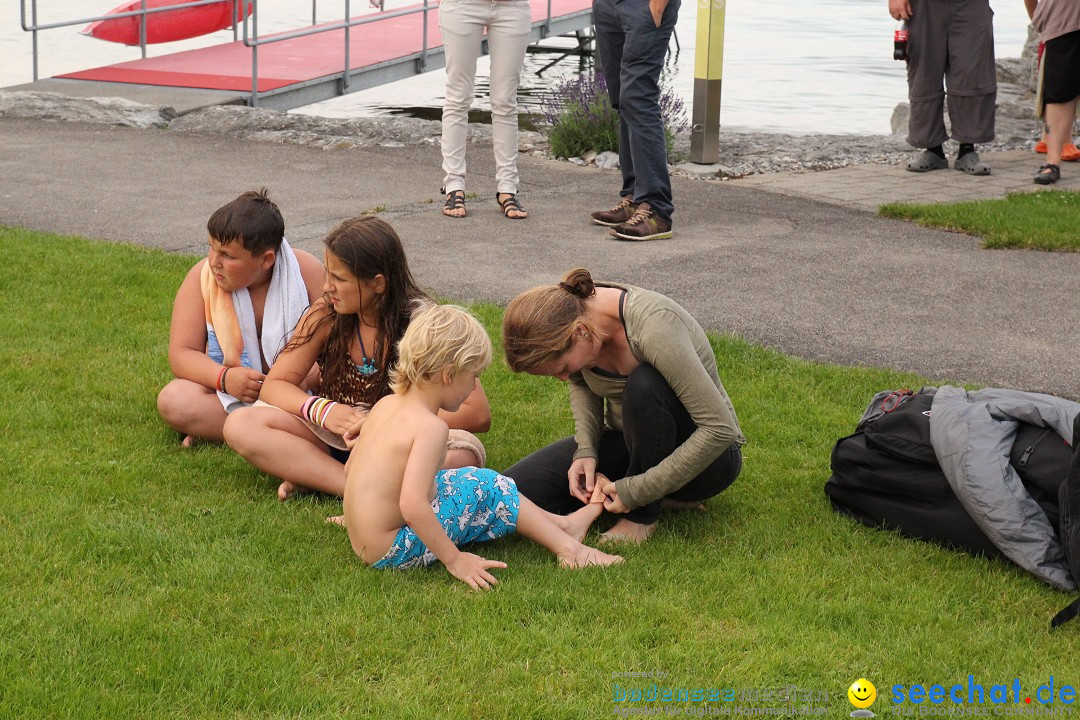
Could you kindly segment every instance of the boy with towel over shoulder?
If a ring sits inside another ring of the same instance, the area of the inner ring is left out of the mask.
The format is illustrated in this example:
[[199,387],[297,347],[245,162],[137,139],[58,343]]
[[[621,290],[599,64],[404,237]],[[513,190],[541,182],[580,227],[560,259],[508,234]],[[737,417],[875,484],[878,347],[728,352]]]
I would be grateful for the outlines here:
[[305,309],[323,293],[324,269],[319,259],[301,250],[294,251],[284,238],[284,220],[264,189],[246,192],[214,212],[207,223],[209,249],[207,257],[194,265],[183,280],[175,298],[170,328],[169,363],[175,378],[158,393],[158,411],[169,426],[185,436],[182,444],[187,448],[197,438],[223,443],[223,426],[228,413],[257,400],[264,377],[281,348],[286,344]]

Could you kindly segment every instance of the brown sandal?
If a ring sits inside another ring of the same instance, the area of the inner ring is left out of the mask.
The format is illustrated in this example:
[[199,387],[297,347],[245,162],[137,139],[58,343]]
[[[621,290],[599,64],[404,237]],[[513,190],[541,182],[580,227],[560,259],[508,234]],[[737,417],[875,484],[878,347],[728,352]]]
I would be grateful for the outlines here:
[[[514,193],[496,193],[496,199],[502,210],[503,215],[509,219],[518,220],[526,219],[528,216],[528,212],[521,204]],[[524,214],[516,216],[511,216],[510,213],[515,211]],[[504,195],[504,199],[499,199],[499,195]]]
[[[467,213],[465,212],[465,195],[463,190],[453,190],[446,194],[446,199],[443,209],[443,214],[447,217],[458,219],[465,217]],[[462,210],[462,215],[454,215],[449,213],[458,210]]]

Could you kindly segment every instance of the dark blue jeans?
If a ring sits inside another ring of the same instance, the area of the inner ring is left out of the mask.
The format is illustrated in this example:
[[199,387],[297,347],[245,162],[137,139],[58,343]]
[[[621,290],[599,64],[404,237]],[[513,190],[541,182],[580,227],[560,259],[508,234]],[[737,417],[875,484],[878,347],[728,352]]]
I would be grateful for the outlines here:
[[668,168],[664,128],[659,105],[659,80],[670,38],[676,23],[681,0],[669,0],[658,29],[654,23],[647,0],[593,0],[593,17],[597,46],[612,104],[620,118],[619,156],[623,180],[621,195],[632,196],[635,203],[647,202],[657,216],[670,223],[674,209]]
[[[623,396],[623,431],[603,429],[598,444],[597,471],[614,480],[642,473],[663,461],[690,437],[697,428],[688,412],[660,373],[648,365],[641,365],[630,374]],[[504,475],[514,479],[521,493],[547,512],[564,515],[582,507],[582,502],[570,494],[567,474],[577,448],[574,438],[568,437],[536,451],[504,471]],[[687,479],[685,485],[666,496],[674,500],[699,501],[715,496],[732,484],[741,471],[742,459],[739,447],[733,444],[696,477]],[[618,516],[642,524],[656,523],[661,511],[661,502],[657,500]]]

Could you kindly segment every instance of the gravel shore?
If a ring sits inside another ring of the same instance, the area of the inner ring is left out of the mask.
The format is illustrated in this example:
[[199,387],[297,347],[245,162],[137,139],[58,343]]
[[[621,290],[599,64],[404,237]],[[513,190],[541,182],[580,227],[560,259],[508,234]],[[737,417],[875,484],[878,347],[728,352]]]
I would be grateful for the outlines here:
[[[0,91],[0,117],[23,117],[169,129],[174,132],[207,133],[281,143],[308,145],[341,150],[358,147],[438,144],[441,130],[437,121],[397,117],[334,119],[239,106],[216,106],[177,117],[172,108],[156,108],[117,98],[73,98],[53,93]],[[789,134],[741,132],[720,132],[718,170],[714,173],[686,173],[698,177],[736,178],[756,174],[797,170],[816,171],[869,163],[896,165],[906,162],[915,151],[904,140],[907,121],[907,103],[899,103],[892,118],[893,135]],[[1034,117],[1030,57],[998,61],[999,86],[996,141],[978,147],[982,150],[1030,149],[1041,133],[1041,123]],[[547,141],[541,133],[522,131],[520,139],[520,152],[549,157]],[[490,126],[474,123],[469,126],[469,141],[480,142],[490,140]],[[675,158],[689,158],[690,131],[683,131],[675,141]],[[592,158],[572,159],[577,165],[592,162]]]

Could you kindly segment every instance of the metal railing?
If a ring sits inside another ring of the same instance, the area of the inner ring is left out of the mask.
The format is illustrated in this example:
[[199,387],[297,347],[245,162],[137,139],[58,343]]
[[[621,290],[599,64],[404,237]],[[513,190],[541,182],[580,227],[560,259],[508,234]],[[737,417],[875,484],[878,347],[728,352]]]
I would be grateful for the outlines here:
[[[37,0],[30,0],[30,24],[27,23],[27,0],[20,0],[20,20],[22,30],[32,33],[33,57],[33,80],[38,81],[38,60],[39,56],[38,43],[38,33],[42,31],[130,17],[141,17],[143,21],[139,22],[141,57],[146,58],[146,16],[157,13],[215,4],[219,4],[224,0],[192,0],[158,8],[146,8],[146,0],[140,0],[140,9],[126,12],[44,24],[37,24]],[[233,30],[234,40],[238,39],[239,14],[243,5],[243,0],[235,0],[234,5],[234,15]],[[314,0],[313,1],[313,18],[314,16]]]
[[[428,47],[429,13],[438,7],[429,0],[424,0],[421,6],[388,12],[384,11],[384,0],[378,0],[379,14],[354,19],[350,17],[350,0],[344,0],[345,18],[339,22],[260,38],[258,31],[258,0],[233,0],[234,20],[232,27],[234,40],[239,40],[238,27],[241,23],[238,16],[242,14],[242,41],[252,52],[252,82],[249,103],[253,107],[257,105],[260,94],[258,87],[258,56],[260,47],[288,40],[344,29],[344,61],[340,83],[341,95],[349,91],[351,70],[350,63],[350,31],[352,27],[423,12],[421,51],[415,57],[417,72],[424,72],[427,63]],[[30,22],[27,24],[27,0],[20,0],[20,16],[22,30],[32,33],[33,51],[33,80],[38,81],[38,33],[42,31],[129,17],[140,17],[140,48],[142,57],[146,58],[146,15],[220,3],[225,0],[192,0],[162,7],[146,8],[147,0],[140,0],[140,9],[126,12],[52,23],[38,24],[37,15],[38,0],[30,0]],[[548,38],[552,16],[552,0],[546,0],[546,19],[540,29],[540,38]],[[317,0],[312,0],[312,26],[317,24]],[[244,13],[248,6],[252,9],[250,13]]]
[[[418,13],[423,13],[421,50],[415,59],[418,73],[424,71],[427,63],[428,45],[429,13],[437,7],[428,0],[424,0],[421,6],[388,12],[384,11],[384,0],[379,0],[378,8],[381,14],[354,19],[350,17],[350,0],[345,0],[345,18],[340,22],[312,28],[279,34],[263,39],[258,37],[258,0],[249,0],[254,8],[249,17],[245,17],[243,23],[243,43],[252,49],[252,88],[249,104],[253,107],[257,106],[259,96],[258,85],[258,48],[262,46],[293,39],[344,29],[344,60],[340,83],[341,95],[349,91],[351,69],[350,64],[350,29],[357,26]],[[552,0],[546,0],[546,17],[541,30],[541,38],[547,37],[552,16],[551,11]],[[315,25],[315,0],[313,0],[313,9],[312,20]],[[249,35],[249,22],[252,28]]]

